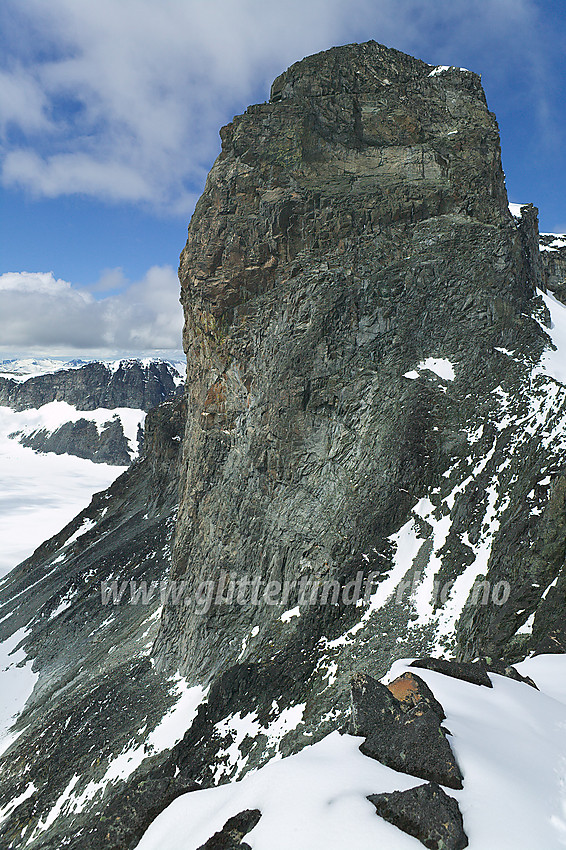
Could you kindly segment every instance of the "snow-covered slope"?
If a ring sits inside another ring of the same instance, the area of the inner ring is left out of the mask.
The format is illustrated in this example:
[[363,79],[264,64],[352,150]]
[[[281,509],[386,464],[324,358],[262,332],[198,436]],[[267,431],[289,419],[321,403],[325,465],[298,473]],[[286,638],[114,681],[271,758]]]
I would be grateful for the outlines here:
[[13,429],[13,412],[0,407],[0,575],[4,574],[31,554],[44,541],[64,526],[83,508],[88,504],[93,493],[106,488],[126,468],[101,464],[66,454],[39,454],[8,437]]
[[[566,655],[532,657],[518,666],[522,674],[532,677],[541,689],[491,673],[492,689],[427,670],[418,670],[444,708],[452,747],[465,779],[462,791],[446,790],[459,801],[470,850],[560,850],[566,843]],[[231,818],[249,809],[262,813],[256,826],[244,836],[252,850],[342,850],[346,847],[358,850],[417,850],[423,844],[378,816],[366,796],[420,786],[423,781],[395,771],[360,753],[362,739],[335,732],[294,756],[273,761],[237,782],[211,789],[191,792],[175,800],[150,826],[136,850],[198,850]],[[387,682],[409,670],[409,662],[394,663]],[[241,718],[241,726],[253,732],[253,718]],[[241,751],[245,751],[245,730],[241,737]]]
[[[142,409],[144,388],[131,392],[127,381],[155,377],[149,369],[158,362],[148,358],[138,361],[110,361],[102,364],[104,368],[95,372],[85,360],[24,359],[4,361],[0,364],[0,378],[4,394],[13,396],[13,404],[0,406],[0,576],[28,556],[44,541],[68,523],[89,501],[93,493],[106,488],[137,455],[146,412]],[[99,374],[111,387],[113,378],[120,379],[117,390],[126,398],[139,398],[138,407],[124,406],[94,407],[92,400],[104,388],[96,385]],[[183,383],[183,365],[168,363],[166,367],[172,390]],[[41,400],[54,397],[58,398],[33,406],[34,396]],[[31,388],[23,401],[21,388],[24,384]],[[85,386],[85,402],[81,404],[81,389]],[[67,392],[73,403],[64,400]]]

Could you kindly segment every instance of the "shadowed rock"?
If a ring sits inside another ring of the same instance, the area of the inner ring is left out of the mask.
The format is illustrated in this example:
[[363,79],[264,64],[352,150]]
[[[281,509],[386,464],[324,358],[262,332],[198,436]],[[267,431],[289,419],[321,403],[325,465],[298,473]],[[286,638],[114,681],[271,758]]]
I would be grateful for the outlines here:
[[419,668],[426,669],[478,685],[482,685],[491,688],[492,684],[487,674],[486,668],[484,662],[459,662],[428,657],[414,660],[409,666]]
[[422,701],[404,711],[389,689],[365,674],[356,674],[351,681],[353,734],[365,737],[366,741],[359,747],[362,753],[396,770],[454,788],[462,789],[462,775],[441,726],[441,717]]
[[368,800],[374,805],[378,814],[383,818],[408,834],[418,839],[423,845],[431,850],[462,850],[468,846],[468,840],[463,828],[463,820],[457,801],[446,794],[438,785],[431,783],[408,790],[369,796]]
[[524,683],[538,690],[538,687],[531,677],[521,675],[512,665],[507,664],[503,661],[495,660],[485,658],[487,659],[481,659],[486,665],[486,669],[489,671],[516,681]]
[[243,811],[234,816],[227,821],[222,829],[216,833],[204,844],[199,847],[198,850],[250,850],[249,844],[241,841],[243,837],[254,828],[259,821],[262,813],[256,809]]

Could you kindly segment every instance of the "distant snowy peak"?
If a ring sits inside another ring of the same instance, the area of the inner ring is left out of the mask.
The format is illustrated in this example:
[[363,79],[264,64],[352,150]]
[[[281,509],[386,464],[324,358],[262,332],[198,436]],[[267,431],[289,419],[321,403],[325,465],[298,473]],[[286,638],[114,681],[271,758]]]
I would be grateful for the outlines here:
[[110,373],[114,373],[121,368],[125,370],[140,366],[145,369],[149,368],[152,364],[168,364],[175,375],[178,384],[183,382],[186,369],[186,361],[161,358],[143,357],[145,358],[125,358],[108,360],[95,358],[96,359],[32,358],[19,358],[7,359],[0,361],[0,377],[8,378],[22,382],[34,377],[50,374],[60,371],[72,369],[79,369],[94,363],[102,364]]
[[[129,408],[147,411],[178,391],[184,381],[183,364],[149,358],[112,361],[107,362],[96,360],[85,363],[59,363],[56,368],[41,372],[41,361],[37,361],[35,366],[28,361],[11,361],[7,367],[13,371],[0,376],[0,404],[18,411],[35,408],[54,401],[64,401],[79,410],[90,411],[102,408],[112,409]],[[37,370],[24,373],[25,368]]]
[[164,366],[168,369],[177,387],[184,383],[186,372],[186,361],[150,358],[133,358],[105,361],[106,360],[92,361],[100,363],[107,368],[112,375],[120,370],[125,371],[141,368],[146,371],[159,366]]
[[66,360],[43,358],[36,359],[30,358],[16,358],[14,359],[7,359],[0,361],[0,377],[5,377],[13,380],[24,381],[32,377],[52,373],[62,369],[79,368],[85,365],[89,361],[78,359],[70,360]]

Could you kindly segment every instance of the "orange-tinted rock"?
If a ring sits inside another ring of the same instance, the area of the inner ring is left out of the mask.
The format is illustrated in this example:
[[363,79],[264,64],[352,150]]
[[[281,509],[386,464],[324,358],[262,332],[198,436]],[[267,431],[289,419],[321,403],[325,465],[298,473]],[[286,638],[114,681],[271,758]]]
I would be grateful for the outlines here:
[[405,712],[420,703],[427,706],[435,712],[441,719],[445,719],[445,714],[442,706],[438,701],[426,683],[419,677],[409,672],[407,672],[387,685],[387,687],[395,698],[401,703],[401,707]]

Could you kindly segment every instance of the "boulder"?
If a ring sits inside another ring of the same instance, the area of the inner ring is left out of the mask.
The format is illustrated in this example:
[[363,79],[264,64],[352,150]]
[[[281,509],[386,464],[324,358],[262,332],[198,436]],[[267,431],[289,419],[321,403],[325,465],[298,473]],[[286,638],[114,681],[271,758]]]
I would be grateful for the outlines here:
[[366,737],[359,749],[362,753],[398,771],[457,789],[462,788],[462,775],[443,730],[440,716],[423,701],[419,701],[411,707],[405,710],[387,687],[365,674],[356,674],[351,681],[353,734]]
[[430,783],[407,790],[368,796],[368,800],[374,805],[378,814],[383,818],[408,834],[418,839],[423,845],[431,850],[462,850],[468,846],[468,840],[463,828],[463,820],[457,801],[445,793],[437,784]]
[[487,674],[486,667],[484,663],[480,661],[476,662],[460,662],[449,660],[428,657],[418,659],[412,662],[410,666],[417,668],[426,669],[478,685],[482,685],[491,688],[492,684]]
[[241,839],[256,826],[261,816],[261,812],[256,809],[243,811],[228,819],[221,830],[216,833],[202,845],[197,850],[250,850],[250,846]]

